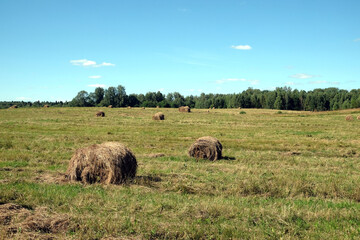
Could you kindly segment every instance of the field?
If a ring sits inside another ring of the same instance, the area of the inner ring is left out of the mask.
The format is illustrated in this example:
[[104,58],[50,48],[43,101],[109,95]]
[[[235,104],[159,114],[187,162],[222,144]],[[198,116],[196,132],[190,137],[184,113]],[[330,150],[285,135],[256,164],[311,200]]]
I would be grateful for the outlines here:
[[[103,119],[94,116],[100,108],[22,108],[0,110],[0,206],[9,203],[16,204],[31,214],[40,209],[45,217],[52,218],[66,216],[69,222],[63,230],[23,227],[20,217],[7,216],[0,218],[0,234],[2,238],[25,239],[29,238],[108,239],[293,239],[360,239],[360,148],[360,120],[355,119],[360,113],[360,109],[328,112],[307,112],[254,109],[195,110],[191,113],[180,113],[175,109],[161,109],[165,116],[165,121],[154,121],[150,118],[160,109],[123,108],[102,109],[106,115]],[[108,141],[119,141],[128,146],[135,154],[138,162],[138,173],[134,182],[124,185],[86,185],[66,182],[63,178],[70,159],[76,149]],[[224,159],[213,162],[187,157],[187,149],[198,138],[203,136],[214,136],[222,142]],[[353,115],[354,121],[344,121],[347,115]],[[10,221],[14,227],[9,231]]]

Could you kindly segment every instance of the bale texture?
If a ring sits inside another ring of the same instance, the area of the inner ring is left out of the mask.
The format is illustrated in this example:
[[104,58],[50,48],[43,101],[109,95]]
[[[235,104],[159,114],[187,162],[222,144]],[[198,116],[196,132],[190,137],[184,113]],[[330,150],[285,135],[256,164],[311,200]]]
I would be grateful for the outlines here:
[[101,111],[100,111],[96,113],[96,116],[99,117],[105,117],[105,113]]
[[163,113],[161,112],[157,112],[159,113],[154,114],[152,118],[154,120],[165,120],[165,117]]
[[346,117],[346,121],[352,121],[353,119],[354,118],[350,115],[349,115],[347,116]]
[[135,177],[137,168],[137,162],[135,157],[131,150],[121,143],[113,142],[109,142],[101,144],[96,144],[89,147],[78,149],[71,159],[66,174],[66,178],[72,181],[81,181],[84,183],[93,183],[97,182],[107,184],[118,184],[123,183]]
[[215,138],[210,136],[206,136],[198,139],[192,144],[188,151],[189,156],[191,157],[206,159],[213,161],[217,160],[222,158],[222,145],[217,138]]
[[179,107],[179,112],[190,112],[190,110],[191,112],[190,107],[186,106],[183,106]]

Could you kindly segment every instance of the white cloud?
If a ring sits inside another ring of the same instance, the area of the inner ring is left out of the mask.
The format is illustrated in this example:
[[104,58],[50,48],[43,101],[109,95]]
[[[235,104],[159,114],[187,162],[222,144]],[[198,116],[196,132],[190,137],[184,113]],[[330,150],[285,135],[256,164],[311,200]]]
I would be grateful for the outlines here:
[[31,98],[25,97],[17,97],[16,100],[21,101],[27,101],[31,100]]
[[247,45],[238,45],[234,46],[235,45],[231,46],[231,48],[239,50],[250,50],[253,48],[251,46]]
[[322,80],[320,81],[310,81],[309,84],[333,84],[337,85],[341,83],[339,82],[331,82]]
[[88,86],[88,87],[92,87],[96,88],[99,87],[104,88],[107,86],[103,84],[91,84],[89,85]]
[[300,79],[306,79],[310,78],[317,77],[316,75],[312,75],[301,73],[297,74],[295,74],[288,77]]
[[353,41],[357,42],[360,41],[360,38],[356,39]]
[[259,83],[259,80],[249,80],[242,78],[227,78],[229,79],[225,79],[217,80],[216,83],[218,84],[222,84],[228,82],[248,82],[253,85],[255,85]]
[[97,75],[95,76],[89,76],[89,78],[94,79],[98,79],[102,77],[103,76]]
[[82,59],[78,60],[72,60],[69,62],[73,65],[78,66],[90,67],[94,67],[111,66],[115,66],[115,64],[109,63],[104,62],[100,64],[98,64],[94,61],[85,59]]
[[286,82],[285,85],[295,85],[295,83],[293,82]]

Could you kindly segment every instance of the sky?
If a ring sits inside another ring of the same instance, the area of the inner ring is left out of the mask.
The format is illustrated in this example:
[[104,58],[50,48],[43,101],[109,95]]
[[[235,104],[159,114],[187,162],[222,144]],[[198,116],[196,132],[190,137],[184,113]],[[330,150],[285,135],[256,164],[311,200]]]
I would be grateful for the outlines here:
[[172,0],[0,0],[0,101],[22,100],[27,101],[70,101],[81,89],[92,93],[96,87],[124,86],[127,94],[160,91],[165,94],[176,91],[186,96],[203,93],[237,93],[250,88],[269,90],[286,86],[296,89],[308,90],[331,87],[350,90],[360,88],[360,0]]

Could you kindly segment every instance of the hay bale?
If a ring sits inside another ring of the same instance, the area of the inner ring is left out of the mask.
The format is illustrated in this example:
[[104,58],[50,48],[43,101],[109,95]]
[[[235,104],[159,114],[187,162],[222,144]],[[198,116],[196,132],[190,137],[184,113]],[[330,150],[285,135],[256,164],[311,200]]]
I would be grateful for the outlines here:
[[13,108],[18,108],[18,106],[17,105],[13,105],[10,107],[8,108],[15,109]]
[[109,105],[108,108],[113,108],[113,106],[111,105]]
[[192,144],[188,151],[189,156],[192,157],[206,159],[210,159],[208,160],[214,161],[222,158],[222,145],[217,138],[215,138],[210,136],[206,136],[198,139]]
[[156,106],[156,108],[161,108],[158,106]]
[[73,181],[81,181],[84,183],[93,183],[98,182],[106,184],[118,184],[126,182],[126,181],[135,177],[137,168],[137,162],[135,157],[131,150],[121,143],[113,142],[109,142],[101,144],[96,144],[89,147],[78,149],[70,160],[68,168],[66,172],[66,178]]
[[49,105],[44,105],[44,108],[49,108]]
[[215,109],[215,107],[211,108],[214,109]]
[[349,116],[346,116],[346,121],[350,121],[354,120],[352,116],[351,115],[347,115]]
[[102,111],[100,111],[96,113],[96,116],[99,117],[105,117],[105,113]]
[[360,114],[358,117],[357,115],[357,120],[360,120]]
[[145,109],[145,107],[142,107],[142,109]]
[[157,112],[159,113],[154,114],[152,118],[154,120],[165,120],[165,117],[163,113],[161,112]]
[[190,110],[191,112],[190,107],[186,106],[183,106],[179,107],[179,112],[190,112]]
[[126,108],[130,109],[133,107],[129,106]]

